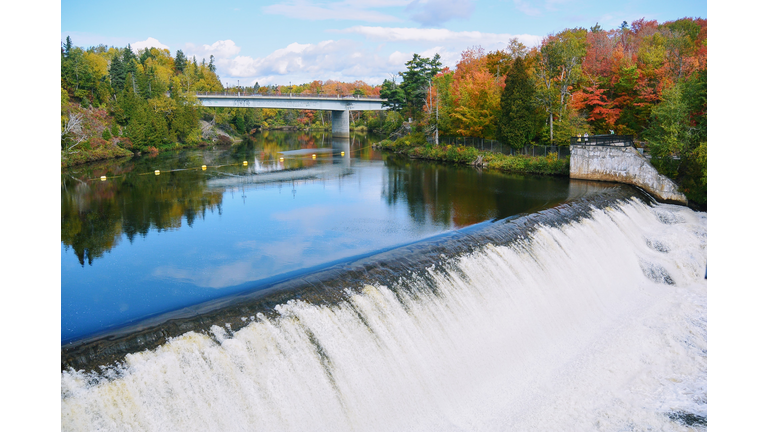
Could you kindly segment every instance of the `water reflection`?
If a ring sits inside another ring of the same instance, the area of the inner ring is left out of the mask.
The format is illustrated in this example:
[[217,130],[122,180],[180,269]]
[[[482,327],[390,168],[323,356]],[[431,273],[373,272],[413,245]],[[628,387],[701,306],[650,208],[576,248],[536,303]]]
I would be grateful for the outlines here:
[[372,136],[354,135],[347,140],[320,133],[270,132],[226,149],[198,150],[100,163],[61,172],[62,226],[62,340],[69,340],[145,317],[254,287],[266,278],[407,243],[471,224],[537,210],[558,203],[591,187],[572,188],[566,178],[512,176],[380,154],[371,148]]
[[390,155],[386,157],[387,165],[381,196],[390,205],[401,203],[407,205],[410,217],[418,223],[432,223],[448,228],[460,228],[488,220],[497,219],[527,212],[535,212],[552,204],[564,201],[569,194],[569,179],[556,177],[511,175],[484,171],[479,169],[404,158]]
[[[102,165],[62,174],[61,187],[61,238],[64,245],[72,248],[82,266],[87,260],[89,264],[119,244],[123,233],[131,243],[137,235],[145,236],[153,229],[159,231],[180,228],[183,218],[191,228],[197,218],[205,218],[206,212],[221,212],[222,192],[206,188],[205,177],[194,171],[171,172],[160,176],[148,175],[148,160],[130,160],[119,166]],[[169,166],[187,165],[186,157],[182,156]],[[112,178],[108,181],[88,181],[106,174]]]

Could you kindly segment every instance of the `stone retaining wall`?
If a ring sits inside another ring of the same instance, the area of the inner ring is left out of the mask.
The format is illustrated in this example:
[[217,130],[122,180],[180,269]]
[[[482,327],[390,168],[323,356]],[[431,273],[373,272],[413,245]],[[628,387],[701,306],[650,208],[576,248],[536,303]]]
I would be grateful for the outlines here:
[[668,178],[658,173],[648,160],[632,147],[596,146],[572,145],[570,160],[570,178],[577,179],[620,182],[635,185],[646,191],[660,201],[677,203],[687,205],[688,201],[684,194],[678,191],[677,186]]

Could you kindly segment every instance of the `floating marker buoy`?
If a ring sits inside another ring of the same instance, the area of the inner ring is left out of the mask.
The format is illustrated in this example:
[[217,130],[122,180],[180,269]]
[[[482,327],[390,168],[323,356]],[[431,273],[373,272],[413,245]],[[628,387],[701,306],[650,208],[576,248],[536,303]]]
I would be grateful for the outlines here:
[[312,158],[315,159],[316,158],[316,154],[312,154]]
[[102,176],[100,177],[101,181],[105,181],[107,178],[106,176]]
[[160,174],[160,170],[155,170],[155,175],[159,175]]
[[247,161],[243,161],[243,165],[247,165],[249,163]]
[[345,153],[343,150],[341,153],[342,158],[344,156],[345,154]]
[[202,170],[206,170],[207,168],[207,166],[206,165],[202,165]]
[[285,160],[283,159],[285,158],[281,157],[279,159],[281,162]]

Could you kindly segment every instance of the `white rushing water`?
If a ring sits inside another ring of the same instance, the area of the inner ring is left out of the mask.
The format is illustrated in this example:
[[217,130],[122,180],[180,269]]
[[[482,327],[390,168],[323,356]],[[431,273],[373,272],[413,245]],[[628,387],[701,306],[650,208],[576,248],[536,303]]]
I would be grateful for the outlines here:
[[428,272],[429,281],[414,275],[403,277],[398,286],[367,286],[337,306],[318,306],[295,300],[278,307],[280,318],[258,318],[235,333],[216,327],[213,338],[193,331],[150,351],[128,355],[124,365],[100,376],[71,371],[62,373],[62,431],[130,430],[165,431],[576,431],[675,431],[707,428],[669,419],[674,412],[707,417],[706,214],[671,205],[651,206],[635,201],[594,212],[591,218],[556,228],[540,227],[532,235],[509,246],[487,246]]

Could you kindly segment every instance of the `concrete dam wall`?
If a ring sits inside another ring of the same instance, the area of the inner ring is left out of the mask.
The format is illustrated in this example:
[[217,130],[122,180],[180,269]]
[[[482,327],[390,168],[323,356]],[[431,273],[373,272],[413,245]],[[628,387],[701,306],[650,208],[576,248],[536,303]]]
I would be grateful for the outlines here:
[[688,201],[684,194],[678,191],[676,184],[656,170],[645,157],[640,154],[634,147],[581,145],[570,145],[570,178],[577,179],[620,182],[634,185],[640,187],[660,201],[677,203],[687,205]]

